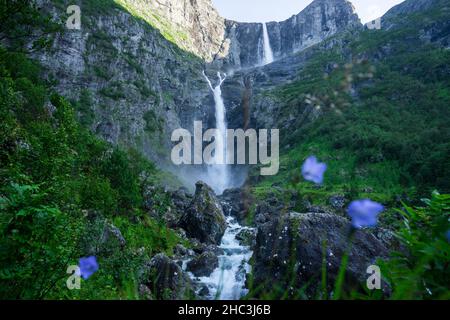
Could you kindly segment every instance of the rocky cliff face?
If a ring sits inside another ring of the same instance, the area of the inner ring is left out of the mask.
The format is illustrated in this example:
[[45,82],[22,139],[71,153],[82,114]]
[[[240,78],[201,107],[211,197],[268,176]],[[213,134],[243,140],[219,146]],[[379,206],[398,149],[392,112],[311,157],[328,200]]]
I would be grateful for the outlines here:
[[[192,128],[194,120],[202,120],[210,126],[214,126],[214,100],[201,73],[204,68],[217,68],[208,64],[214,57],[235,69],[255,65],[262,56],[262,25],[226,21],[218,15],[209,0],[165,0],[112,1],[80,3],[82,19],[81,30],[67,30],[56,38],[49,52],[40,52],[34,56],[46,69],[46,76],[55,83],[54,88],[72,101],[82,122],[94,132],[113,144],[121,144],[141,150],[146,156],[164,166],[170,165],[171,133],[176,128]],[[349,3],[343,0],[316,0],[301,13],[284,22],[268,24],[268,31],[277,58],[310,45],[358,21]],[[39,5],[62,21],[67,18],[66,6],[55,0],[39,0]],[[233,80],[233,95],[240,98],[243,88],[242,84]],[[227,103],[227,109],[239,111],[230,99]],[[194,179],[201,178],[194,174]]]
[[450,2],[446,0],[407,0],[389,10],[381,19],[381,25],[382,29],[387,30],[404,27],[404,26],[409,24],[407,20],[408,19],[408,15],[414,13],[419,15],[426,10],[430,10],[430,14],[425,18],[429,19],[433,19],[433,23],[420,31],[419,38],[423,41],[436,44],[446,48],[450,48],[450,36],[448,30],[450,30],[450,22],[447,18],[441,19],[434,19],[438,12],[448,12],[450,9]]
[[[50,51],[36,53],[33,57],[39,60],[46,70],[46,77],[54,80],[54,86],[57,91],[69,98],[77,110],[78,115],[82,122],[101,137],[114,144],[121,144],[138,149],[151,159],[161,164],[170,163],[170,133],[177,128],[191,128],[194,120],[208,118],[208,114],[212,112],[211,105],[212,97],[201,73],[204,65],[204,61],[167,40],[161,33],[146,22],[138,19],[121,7],[115,6],[112,1],[103,8],[93,11],[84,6],[82,10],[82,30],[67,30],[56,38]],[[41,1],[42,9],[52,13],[55,18],[64,19],[66,7],[60,6],[55,1]]]
[[[281,57],[277,47],[275,38],[271,38],[273,50],[278,59],[270,64],[256,68],[244,69],[235,72],[233,78],[226,82],[222,90],[227,104],[227,115],[229,128],[241,128],[246,121],[250,123],[249,127],[258,128],[278,128],[288,136],[292,131],[306,124],[310,120],[315,119],[320,112],[315,110],[313,106],[302,101],[285,101],[279,89],[286,85],[301,80],[301,74],[308,62],[325,52],[339,54],[330,60],[327,67],[319,72],[329,73],[338,57],[348,61],[352,60],[352,53],[348,45],[351,39],[358,39],[364,30],[358,22],[355,28],[349,28],[344,31],[340,31],[325,38],[317,44],[304,49],[294,54],[287,54]],[[449,11],[450,5],[448,1],[442,0],[407,0],[388,11],[382,18],[382,30],[404,29],[406,25],[411,27],[411,38],[405,37],[402,41],[412,46],[418,46],[412,39],[419,39],[421,43],[436,45],[445,48],[450,48],[450,38],[449,34],[450,22],[446,17],[439,19],[434,18],[433,22],[424,27],[417,28],[411,24],[410,13],[420,14],[424,10],[429,10],[430,16],[436,13]],[[373,48],[369,54],[364,55],[364,59],[379,61],[391,55],[394,42],[377,48]],[[244,101],[244,83],[246,79],[251,85],[252,94],[249,101]],[[319,6],[325,3],[339,3],[351,6],[347,1],[314,1],[311,6]],[[308,7],[296,17],[301,16],[310,9]],[[273,32],[270,22],[268,25],[269,33]],[[244,111],[248,113],[249,120],[245,119]],[[357,94],[357,89],[353,88],[353,94]]]
[[[353,26],[360,26],[361,24],[352,4],[345,0],[317,0],[313,2],[301,12],[282,22],[273,22],[267,23],[267,27],[272,49],[276,59],[295,53],[320,42],[326,38],[340,31]],[[230,47],[227,59],[228,64],[235,68],[248,67],[257,65],[262,61],[263,53],[263,25],[259,23],[242,23],[231,21],[226,21],[227,35],[230,41]]]
[[[211,0],[181,0],[177,1],[169,0],[159,0],[151,1],[141,0],[132,2],[124,0],[118,2],[132,12],[136,12],[153,26],[160,30],[167,39],[174,42],[182,48],[193,53],[209,62],[215,59],[223,60],[225,64],[235,70],[260,64],[263,58],[263,29],[261,23],[243,23],[222,19],[213,6]],[[350,26],[359,26],[360,22],[351,3],[345,0],[316,0],[301,12],[282,22],[272,22],[267,24],[270,41],[276,58],[283,57],[302,50]]]
[[134,13],[148,22],[160,31],[169,41],[173,41],[179,46],[184,49],[195,54],[205,60],[209,62],[218,54],[227,53],[227,47],[224,42],[225,34],[225,21],[218,13],[213,6],[211,0],[137,0],[133,1],[119,0],[118,2],[129,11]]

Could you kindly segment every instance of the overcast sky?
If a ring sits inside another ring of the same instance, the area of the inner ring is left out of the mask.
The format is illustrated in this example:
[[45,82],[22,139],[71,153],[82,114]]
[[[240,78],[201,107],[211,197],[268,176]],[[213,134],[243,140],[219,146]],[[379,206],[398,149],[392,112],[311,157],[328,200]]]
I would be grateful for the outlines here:
[[[312,2],[312,0],[212,0],[215,6],[223,17],[242,22],[257,22],[282,21],[299,12]],[[353,4],[362,22],[365,23],[381,16],[392,7],[397,4],[403,2],[403,0],[350,0]]]

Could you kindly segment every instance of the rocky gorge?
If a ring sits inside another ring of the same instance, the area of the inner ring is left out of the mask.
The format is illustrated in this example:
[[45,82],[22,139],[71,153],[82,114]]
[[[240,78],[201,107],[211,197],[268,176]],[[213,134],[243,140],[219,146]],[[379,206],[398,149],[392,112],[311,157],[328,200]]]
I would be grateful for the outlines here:
[[[395,230],[402,222],[398,208],[434,185],[446,190],[444,159],[448,155],[445,124],[435,124],[442,129],[422,134],[436,142],[436,149],[412,156],[414,145],[432,145],[424,140],[413,140],[407,148],[396,141],[413,137],[410,128],[396,127],[405,118],[405,122],[426,128],[436,117],[445,122],[447,114],[444,107],[449,95],[445,85],[449,75],[447,62],[449,43],[449,4],[440,0],[408,0],[390,10],[382,18],[383,30],[366,30],[350,1],[344,0],[314,0],[304,10],[285,21],[263,23],[243,23],[222,18],[209,0],[118,0],[114,1],[73,1],[81,7],[81,29],[58,32],[46,51],[31,51],[27,54],[43,66],[42,76],[54,91],[67,97],[80,124],[109,145],[99,159],[107,158],[119,148],[141,155],[161,177],[156,183],[145,170],[136,173],[141,200],[135,209],[126,208],[125,213],[101,213],[95,208],[84,209],[83,218],[90,225],[81,249],[85,254],[104,258],[108,267],[123,263],[121,254],[129,249],[139,262],[134,285],[139,299],[330,299],[336,291],[336,284],[346,279],[341,289],[356,295],[364,293],[369,267],[389,260],[393,252],[408,252]],[[193,132],[194,121],[201,121],[205,129],[280,129],[280,173],[272,177],[260,176],[260,166],[238,165],[175,165],[171,160],[172,132],[180,127]],[[373,228],[353,228],[347,209],[352,200],[370,198],[383,204],[387,212]],[[303,160],[315,153],[329,166],[325,183],[308,183],[301,171]],[[133,233],[123,231],[128,220],[145,230],[165,230],[161,238],[149,236],[162,250],[141,246]],[[36,5],[55,20],[65,19],[66,0],[38,0]],[[398,105],[410,105],[419,90],[424,92],[424,100],[436,102],[436,109],[427,104],[409,119]],[[380,293],[388,298],[396,287],[384,278]],[[103,183],[88,198],[89,205],[103,189],[114,195]],[[412,24],[422,11],[431,18]],[[418,62],[425,56],[431,56],[428,67]],[[403,166],[404,158],[413,158],[417,162]],[[46,107],[52,114],[52,102],[46,101]],[[433,69],[433,75],[427,75],[427,68]],[[122,166],[114,175],[120,176]]]

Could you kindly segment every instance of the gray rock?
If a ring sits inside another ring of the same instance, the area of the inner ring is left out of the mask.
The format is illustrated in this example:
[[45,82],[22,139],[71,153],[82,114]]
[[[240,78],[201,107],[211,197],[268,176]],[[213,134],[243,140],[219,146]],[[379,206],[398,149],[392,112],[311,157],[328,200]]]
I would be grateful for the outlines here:
[[345,196],[339,195],[334,195],[329,198],[330,205],[335,209],[339,209],[339,210],[343,209],[346,204],[346,200]]
[[141,274],[142,284],[149,288],[153,288],[153,294],[155,299],[162,300],[181,300],[190,298],[194,296],[193,285],[191,280],[189,277],[181,268],[177,263],[161,253],[155,256],[145,265]]
[[177,244],[175,247],[174,252],[176,256],[182,257],[188,255],[189,251],[182,245],[181,244]]
[[[307,282],[311,283],[307,291],[313,295],[320,286],[323,247],[326,243],[326,257],[328,292],[331,292],[338,273],[342,258],[349,245],[349,236],[350,226],[347,219],[333,214],[319,213],[290,213],[277,215],[270,220],[258,225],[257,237],[253,257],[255,261],[254,267],[255,283],[263,284],[270,278],[270,285],[284,287],[291,285],[297,291]],[[376,264],[377,258],[384,258],[388,256],[389,249],[369,231],[359,230],[354,233],[346,275],[346,288],[358,288],[367,278],[366,269],[371,265]],[[296,275],[292,279],[292,274]]]
[[140,285],[139,286],[139,295],[141,299],[148,300],[153,300],[153,297],[150,288],[142,284]]
[[218,257],[211,251],[206,251],[192,260],[188,262],[187,266],[187,270],[193,273],[194,275],[199,277],[204,276],[209,276],[219,265],[218,261]]
[[210,292],[208,287],[204,284],[202,284],[201,287],[198,292],[199,297],[204,298],[208,297]]
[[196,239],[191,239],[191,241],[193,245],[193,249],[194,253],[199,254],[201,254],[208,251],[214,252],[216,255],[220,255],[223,254],[223,249],[222,249],[216,245],[203,243],[199,241]]
[[209,244],[219,244],[227,226],[225,217],[222,210],[222,207],[211,188],[204,183],[200,181],[196,183],[196,191],[193,199],[186,213],[182,217],[179,223],[179,226],[186,230],[187,235],[200,241]]
[[120,230],[112,224],[108,223],[105,226],[100,242],[103,244],[112,241],[116,241],[119,243],[120,247],[124,247],[126,245],[126,241],[122,234]]
[[219,198],[223,207],[224,212],[226,215],[230,215],[236,218],[240,224],[246,225],[247,223],[250,205],[253,200],[250,193],[244,189],[238,188],[225,190]]
[[126,241],[118,228],[109,222],[99,214],[95,212],[89,212],[88,217],[89,223],[87,228],[86,236],[81,241],[81,246],[86,255],[105,256],[109,256],[124,249],[126,245]]
[[256,230],[252,229],[243,229],[236,235],[236,239],[241,243],[241,245],[252,247],[255,243],[256,237]]
[[[282,22],[271,22],[267,23],[267,28],[273,52],[276,59],[287,56],[311,46],[338,32],[350,27],[362,26],[352,4],[344,0],[315,0],[308,6],[298,14]],[[226,30],[227,36],[230,40],[230,45],[229,54],[226,60],[227,63],[236,67],[249,67],[257,65],[261,63],[264,55],[263,50],[263,29],[261,23],[242,23],[226,20]]]
[[[133,1],[133,4],[145,12],[148,11],[158,16],[158,19],[162,20],[160,27],[171,33],[171,35],[179,46],[203,58],[208,61],[212,60],[216,54],[220,52],[223,44],[225,27],[224,20],[218,13],[214,7],[211,0],[181,1],[163,0],[157,1]],[[164,28],[164,24],[169,25],[171,29]]]

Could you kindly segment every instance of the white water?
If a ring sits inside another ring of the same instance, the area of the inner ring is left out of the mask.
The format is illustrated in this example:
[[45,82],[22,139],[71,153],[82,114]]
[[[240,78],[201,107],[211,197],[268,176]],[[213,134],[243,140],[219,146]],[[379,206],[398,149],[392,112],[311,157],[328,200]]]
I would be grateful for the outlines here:
[[209,290],[208,299],[231,300],[237,300],[243,297],[248,291],[245,287],[246,274],[251,271],[251,267],[248,262],[253,253],[248,246],[242,246],[236,238],[236,235],[242,230],[251,228],[240,226],[233,217],[229,216],[227,218],[228,226],[222,239],[220,247],[225,253],[219,256],[219,267],[215,269],[211,275],[207,277],[202,277],[196,278],[191,274],[195,281],[205,284]]
[[263,23],[263,32],[264,52],[264,58],[263,65],[269,64],[273,62],[274,60],[273,52],[270,43],[270,39],[269,37],[266,23]]
[[226,73],[223,78],[219,71],[217,74],[219,83],[214,87],[209,79],[203,71],[203,74],[208,83],[208,84],[214,95],[215,107],[216,128],[219,132],[216,142],[216,148],[214,158],[216,164],[210,165],[208,167],[208,178],[205,182],[213,188],[216,194],[222,194],[224,190],[230,186],[229,181],[229,171],[227,165],[225,164],[226,148],[226,112],[224,102],[222,96],[221,86],[226,78]]

